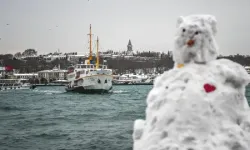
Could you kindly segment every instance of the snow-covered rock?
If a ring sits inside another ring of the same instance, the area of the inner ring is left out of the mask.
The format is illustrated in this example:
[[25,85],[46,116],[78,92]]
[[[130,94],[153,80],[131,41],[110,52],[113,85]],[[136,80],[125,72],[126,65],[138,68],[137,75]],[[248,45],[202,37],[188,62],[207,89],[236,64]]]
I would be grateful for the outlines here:
[[[147,99],[146,120],[135,120],[133,137],[134,141],[134,150],[250,150],[250,114],[249,107],[245,95],[245,87],[250,81],[249,75],[241,65],[225,59],[221,59],[212,61],[205,65],[201,64],[189,64],[182,68],[175,68],[163,74],[156,79],[153,89],[150,92]],[[207,83],[217,88],[213,91],[207,93],[203,86]]]
[[[245,94],[246,85],[250,83],[250,77],[244,68],[240,65],[229,60],[223,59],[208,59],[203,63],[197,63],[194,61],[184,62],[184,67],[180,68],[176,67],[164,73],[155,80],[154,86],[148,95],[147,100],[146,116],[145,120],[139,119],[135,121],[134,126],[133,138],[134,142],[133,149],[136,150],[250,150],[250,109]],[[210,49],[203,47],[205,58],[208,58],[206,51]],[[216,30],[211,25],[210,31],[214,35]],[[207,17],[207,21],[211,21],[211,17]],[[189,51],[193,49],[185,49]]]

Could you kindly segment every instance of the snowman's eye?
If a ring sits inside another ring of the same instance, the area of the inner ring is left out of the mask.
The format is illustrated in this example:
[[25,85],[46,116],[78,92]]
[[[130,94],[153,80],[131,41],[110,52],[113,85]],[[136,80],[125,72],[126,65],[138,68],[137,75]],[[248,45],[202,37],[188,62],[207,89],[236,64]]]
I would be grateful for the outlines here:
[[185,28],[181,31],[185,32],[187,30]]
[[199,31],[196,31],[195,34],[198,35],[199,33]]

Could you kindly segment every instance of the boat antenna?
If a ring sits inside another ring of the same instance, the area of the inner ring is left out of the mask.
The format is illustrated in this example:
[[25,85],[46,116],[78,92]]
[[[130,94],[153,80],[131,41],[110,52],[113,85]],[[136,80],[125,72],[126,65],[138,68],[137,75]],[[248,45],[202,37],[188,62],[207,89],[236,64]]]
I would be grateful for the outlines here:
[[97,46],[96,59],[96,69],[100,68],[99,67],[99,38],[97,36]]
[[91,27],[91,23],[90,26],[90,33],[88,34],[90,39],[89,45],[90,43],[89,48],[89,59],[88,64],[91,64],[92,60],[92,36]]

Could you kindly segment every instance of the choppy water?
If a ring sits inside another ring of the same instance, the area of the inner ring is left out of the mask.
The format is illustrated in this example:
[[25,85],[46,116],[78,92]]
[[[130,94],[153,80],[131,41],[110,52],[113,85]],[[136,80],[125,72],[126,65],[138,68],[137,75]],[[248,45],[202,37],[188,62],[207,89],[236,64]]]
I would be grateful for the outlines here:
[[[0,92],[0,150],[34,150],[38,149],[47,150],[67,149],[74,150],[78,149],[83,150],[132,150],[132,140],[133,120],[140,118],[144,118],[146,105],[145,101],[146,97],[152,86],[141,85],[143,86],[114,86],[114,94],[96,95],[70,94],[64,92],[64,87],[39,87],[35,90],[5,91]],[[246,95],[250,95],[250,88]]]
[[96,95],[70,94],[64,92],[64,87],[39,87],[33,91],[31,90],[0,92],[0,149],[32,150],[39,149],[50,150],[62,149],[101,150],[121,150],[132,149],[132,139],[133,121],[138,118],[144,118],[145,110],[145,101],[147,94],[152,87],[153,86],[114,86],[114,94]]

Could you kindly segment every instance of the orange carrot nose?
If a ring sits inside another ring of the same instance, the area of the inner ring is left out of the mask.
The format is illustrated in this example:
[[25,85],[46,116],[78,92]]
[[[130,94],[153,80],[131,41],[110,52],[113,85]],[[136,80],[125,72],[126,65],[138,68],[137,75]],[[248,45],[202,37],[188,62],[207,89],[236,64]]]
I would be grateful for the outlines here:
[[193,46],[195,42],[194,40],[189,40],[187,43],[188,46]]

